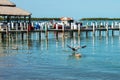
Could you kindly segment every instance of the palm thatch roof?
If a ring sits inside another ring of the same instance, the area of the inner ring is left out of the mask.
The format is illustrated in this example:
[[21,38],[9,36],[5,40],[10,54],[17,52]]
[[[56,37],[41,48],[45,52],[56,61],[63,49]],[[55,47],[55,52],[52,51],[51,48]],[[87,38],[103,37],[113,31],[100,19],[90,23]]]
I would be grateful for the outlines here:
[[74,20],[72,18],[68,17],[64,17],[60,18],[61,21],[65,21]]
[[0,6],[8,6],[15,7],[16,5],[8,0],[0,0]]
[[15,7],[8,7],[0,6],[0,15],[3,16],[1,15],[6,16],[4,15],[9,16],[28,16],[32,14],[22,9]]
[[28,16],[32,14],[22,9],[16,7],[16,5],[8,0],[0,0],[0,16]]

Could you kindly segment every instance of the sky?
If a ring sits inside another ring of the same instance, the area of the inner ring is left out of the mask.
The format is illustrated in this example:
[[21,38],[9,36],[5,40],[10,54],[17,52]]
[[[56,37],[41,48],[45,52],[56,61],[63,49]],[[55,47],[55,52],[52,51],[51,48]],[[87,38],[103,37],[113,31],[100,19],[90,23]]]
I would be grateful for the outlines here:
[[53,18],[60,17],[71,17],[75,19],[88,18],[88,17],[91,18],[97,18],[95,17],[100,18],[98,17],[107,18],[120,18],[120,0],[10,0],[10,1],[15,3],[17,7],[21,8],[32,13],[32,17],[42,17],[40,18],[45,17]]

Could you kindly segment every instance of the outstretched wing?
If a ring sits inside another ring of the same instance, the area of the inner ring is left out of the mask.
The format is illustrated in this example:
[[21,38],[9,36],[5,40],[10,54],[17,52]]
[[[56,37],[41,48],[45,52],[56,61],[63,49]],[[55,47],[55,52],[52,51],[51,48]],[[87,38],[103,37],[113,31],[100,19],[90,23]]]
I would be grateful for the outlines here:
[[87,45],[81,46],[79,46],[75,47],[75,48],[68,45],[66,45],[74,51],[76,51],[81,48],[85,48],[86,46]]
[[88,46],[85,45],[83,46],[78,46],[74,48],[77,50],[80,48],[84,48]]
[[88,47],[85,45],[83,46],[80,47],[83,48]]
[[68,45],[67,46],[72,49],[72,47]]

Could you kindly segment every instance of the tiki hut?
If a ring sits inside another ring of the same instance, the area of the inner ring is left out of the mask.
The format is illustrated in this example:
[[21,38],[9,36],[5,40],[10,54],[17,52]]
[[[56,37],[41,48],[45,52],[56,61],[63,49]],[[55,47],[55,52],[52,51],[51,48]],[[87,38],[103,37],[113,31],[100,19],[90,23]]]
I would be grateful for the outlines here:
[[68,17],[64,17],[60,18],[61,21],[65,21],[74,20],[72,18]]
[[73,18],[67,17],[61,17],[60,19],[65,25],[69,26],[71,23],[72,22],[74,21]]
[[5,20],[6,18],[7,22],[10,22],[12,18],[17,18],[19,21],[19,18],[24,18],[25,21],[27,17],[29,19],[29,23],[31,23],[31,13],[28,12],[24,10],[17,7],[16,6],[15,4],[8,0],[0,0],[0,15],[2,18],[3,16]]

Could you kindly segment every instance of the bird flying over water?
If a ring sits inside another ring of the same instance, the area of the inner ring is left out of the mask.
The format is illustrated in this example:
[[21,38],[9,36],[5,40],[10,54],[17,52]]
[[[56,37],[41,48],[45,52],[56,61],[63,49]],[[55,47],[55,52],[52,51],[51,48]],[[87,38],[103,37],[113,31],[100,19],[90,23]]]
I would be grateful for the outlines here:
[[82,46],[70,47],[72,46],[67,45],[68,47],[74,51],[77,51],[78,49],[88,47],[86,45]]

